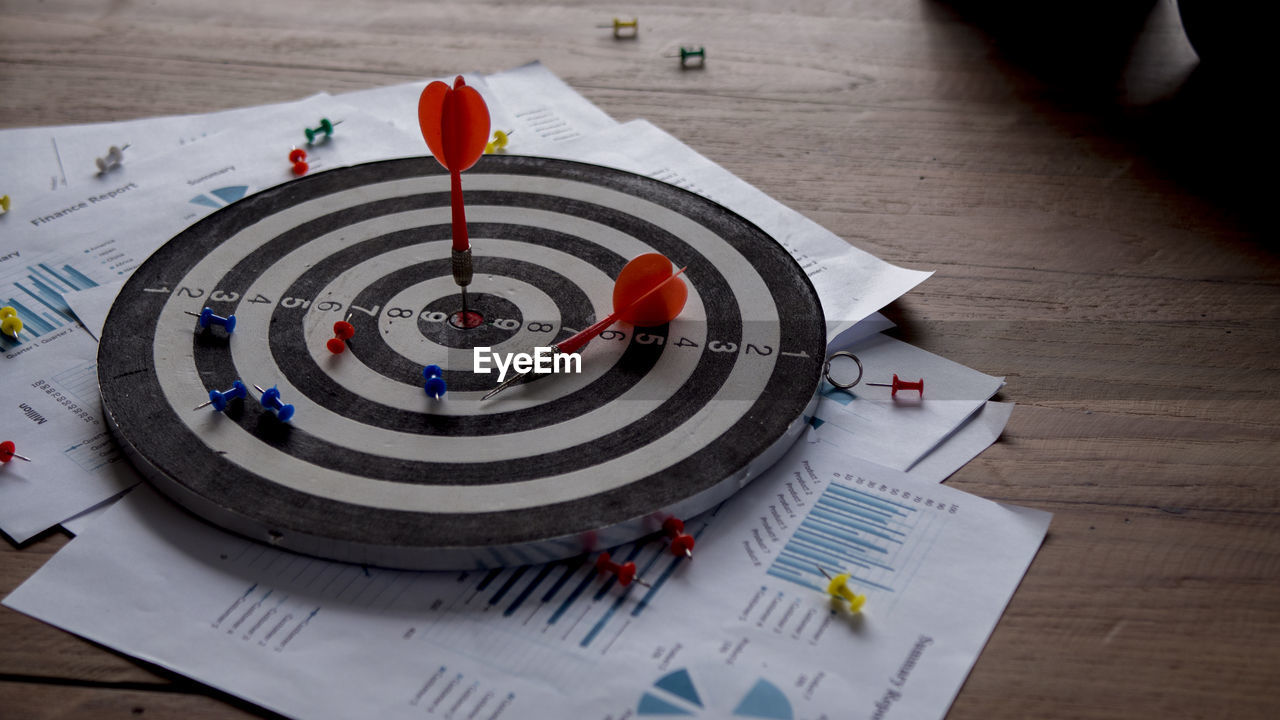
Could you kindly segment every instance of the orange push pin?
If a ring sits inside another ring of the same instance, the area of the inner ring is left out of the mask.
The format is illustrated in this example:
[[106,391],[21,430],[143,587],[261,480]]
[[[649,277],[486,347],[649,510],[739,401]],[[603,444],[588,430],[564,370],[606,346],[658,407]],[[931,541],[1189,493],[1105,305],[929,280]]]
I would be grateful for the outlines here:
[[866,601],[866,595],[856,593],[848,587],[847,583],[851,576],[847,573],[838,574],[833,579],[821,566],[817,566],[819,570],[829,581],[826,591],[834,598],[842,598],[849,602],[849,608],[851,613],[859,613]]
[[0,464],[8,463],[14,457],[31,463],[31,459],[15,453],[16,447],[12,441],[4,441],[0,443]]

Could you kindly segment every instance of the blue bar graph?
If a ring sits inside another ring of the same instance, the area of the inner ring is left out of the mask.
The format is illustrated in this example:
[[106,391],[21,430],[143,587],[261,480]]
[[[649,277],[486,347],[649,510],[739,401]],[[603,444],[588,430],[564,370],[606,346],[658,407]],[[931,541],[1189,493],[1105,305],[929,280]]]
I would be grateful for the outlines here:
[[25,326],[16,339],[0,333],[0,351],[10,350],[34,339],[55,331],[63,326],[77,323],[75,318],[63,297],[63,293],[93,288],[98,284],[70,264],[64,265],[58,270],[45,263],[26,267],[25,277],[19,276],[8,278],[6,282],[0,282],[0,305],[13,307]]
[[[551,563],[497,569],[484,572],[475,583],[473,597],[488,607],[501,610],[501,616],[522,623],[544,627],[546,632],[556,629],[554,635],[581,648],[593,647],[616,635],[627,618],[634,618],[650,606],[663,585],[686,560],[668,553],[665,538],[626,544],[611,551],[616,562],[636,562],[638,577],[649,583],[649,588],[636,583],[623,588],[618,586],[616,576],[601,574],[595,570],[594,556],[586,554]],[[705,522],[694,535],[700,534],[706,527]]]
[[908,567],[915,533],[932,510],[908,503],[878,496],[865,490],[834,482],[825,490],[768,569],[768,575],[822,591],[828,581],[824,574],[850,573],[850,582],[866,590],[879,590],[891,593],[902,589],[898,577]]

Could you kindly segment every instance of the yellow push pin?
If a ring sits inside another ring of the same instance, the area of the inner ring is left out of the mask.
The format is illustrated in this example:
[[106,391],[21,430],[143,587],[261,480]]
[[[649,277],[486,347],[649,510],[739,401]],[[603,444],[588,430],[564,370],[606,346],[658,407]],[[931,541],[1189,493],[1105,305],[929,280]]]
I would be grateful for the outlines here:
[[627,21],[614,17],[611,25],[602,25],[597,27],[604,28],[608,28],[612,27],[614,39],[632,39],[638,37],[638,18]]
[[495,130],[493,134],[493,139],[485,145],[484,154],[492,154],[504,150],[509,143],[509,137],[516,131],[509,131]]
[[16,310],[10,306],[0,307],[0,332],[15,338],[23,328],[23,323],[19,317]]
[[10,196],[6,195],[0,196],[0,215],[6,214],[10,209],[11,205],[11,201]]
[[848,587],[847,583],[851,576],[847,573],[838,574],[833,579],[821,566],[817,566],[819,570],[829,581],[826,592],[834,598],[842,598],[849,602],[849,611],[856,614],[860,612],[866,600],[866,595],[856,593]]

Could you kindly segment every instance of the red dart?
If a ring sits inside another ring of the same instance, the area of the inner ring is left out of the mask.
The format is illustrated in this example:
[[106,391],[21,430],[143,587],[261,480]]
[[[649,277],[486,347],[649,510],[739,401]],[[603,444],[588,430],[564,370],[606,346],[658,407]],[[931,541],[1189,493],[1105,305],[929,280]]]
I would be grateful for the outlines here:
[[[613,298],[614,312],[582,331],[552,346],[558,353],[574,353],[620,319],[640,327],[649,327],[664,324],[674,319],[683,308],[687,298],[688,288],[679,277],[687,268],[681,268],[673,273],[670,261],[660,254],[652,253],[636,257],[624,267],[615,283]],[[487,400],[529,374],[524,372],[507,379],[480,399]],[[619,288],[625,285],[620,293]]]
[[660,254],[650,253],[636,257],[625,266],[616,281],[613,296],[614,312],[586,329],[555,345],[556,351],[564,353],[575,352],[618,320],[625,320],[639,327],[650,327],[665,324],[677,316],[687,300],[687,286],[678,278],[687,268],[681,268],[673,273],[670,261]]
[[472,167],[482,154],[489,135],[490,119],[486,104],[479,92],[465,84],[463,77],[458,75],[452,88],[442,81],[432,81],[419,96],[418,115],[423,136],[433,155],[451,173],[451,198],[454,252],[463,252],[469,249],[461,186],[460,173]]

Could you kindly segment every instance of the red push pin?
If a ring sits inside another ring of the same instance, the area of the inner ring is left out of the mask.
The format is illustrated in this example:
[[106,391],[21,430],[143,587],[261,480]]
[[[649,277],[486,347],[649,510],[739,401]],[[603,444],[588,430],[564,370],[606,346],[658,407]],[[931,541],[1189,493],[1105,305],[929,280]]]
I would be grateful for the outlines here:
[[333,328],[335,337],[327,341],[326,345],[329,351],[334,354],[341,354],[346,349],[346,341],[353,337],[355,331],[353,325],[343,319],[335,322]]
[[309,166],[305,161],[307,157],[306,151],[295,147],[289,154],[288,159],[293,165],[293,174],[300,176],[308,172]]
[[664,521],[662,529],[671,539],[669,550],[672,554],[678,556],[683,555],[692,560],[692,549],[696,543],[694,537],[684,532],[684,523],[678,518],[673,516]]
[[629,561],[620,565],[612,561],[609,552],[602,552],[595,563],[596,571],[603,573],[612,573],[616,575],[621,586],[626,587],[633,582],[646,587],[651,587],[645,582],[635,577],[637,570],[634,562]]
[[[12,441],[4,441],[0,443],[0,464],[7,463],[14,458],[20,459],[31,463],[31,459],[15,453],[16,447]],[[632,569],[634,574],[634,565]]]
[[893,376],[891,384],[877,383],[872,383],[868,382],[863,384],[870,386],[891,387],[891,397],[896,398],[896,395],[899,390],[913,390],[918,392],[922,399],[923,393],[924,382],[922,378],[914,382],[900,380],[896,373]]

